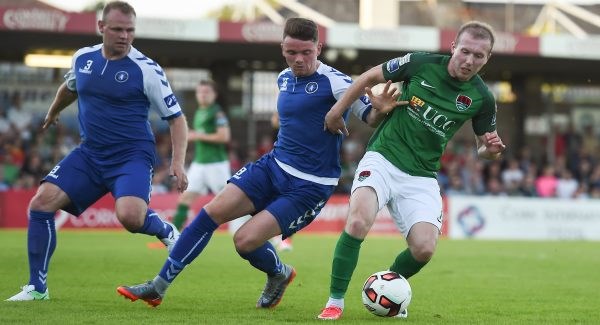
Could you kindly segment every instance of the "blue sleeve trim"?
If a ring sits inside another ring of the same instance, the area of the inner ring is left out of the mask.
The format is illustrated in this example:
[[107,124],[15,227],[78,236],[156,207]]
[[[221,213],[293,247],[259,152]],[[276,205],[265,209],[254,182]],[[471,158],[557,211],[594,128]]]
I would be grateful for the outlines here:
[[182,112],[180,111],[172,115],[165,117],[160,118],[163,120],[171,120],[178,117],[182,115]]
[[367,117],[372,109],[372,105],[369,105],[364,111],[361,117],[362,121],[366,123],[367,121]]

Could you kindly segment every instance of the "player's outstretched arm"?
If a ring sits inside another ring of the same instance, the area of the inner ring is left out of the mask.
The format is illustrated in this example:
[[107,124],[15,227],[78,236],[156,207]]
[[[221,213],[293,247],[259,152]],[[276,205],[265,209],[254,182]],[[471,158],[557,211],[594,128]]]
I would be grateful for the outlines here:
[[183,114],[173,119],[169,120],[169,124],[172,143],[172,158],[170,174],[176,178],[177,187],[178,191],[182,192],[186,190],[188,185],[187,177],[184,170],[185,156],[187,148],[187,135],[188,129],[185,116]]
[[72,91],[68,89],[66,82],[60,85],[57,91],[55,98],[51,104],[48,111],[43,123],[43,129],[46,129],[52,125],[57,124],[59,115],[61,111],[67,107],[77,99],[77,93]]
[[476,141],[478,149],[478,156],[483,159],[494,160],[500,159],[502,153],[506,148],[501,139],[497,133],[497,130],[492,132],[488,132],[482,135],[476,137]]
[[326,115],[323,129],[335,134],[349,134],[342,116],[349,107],[361,96],[365,94],[365,88],[374,86],[376,84],[385,82],[381,65],[377,65],[359,76],[336,103]]

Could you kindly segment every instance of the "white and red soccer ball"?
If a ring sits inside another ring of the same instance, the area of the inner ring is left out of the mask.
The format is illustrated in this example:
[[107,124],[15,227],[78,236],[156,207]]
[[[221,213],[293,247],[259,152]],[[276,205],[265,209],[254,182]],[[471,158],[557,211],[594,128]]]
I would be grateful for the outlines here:
[[392,271],[381,271],[375,273],[368,277],[363,286],[362,293],[362,300],[365,307],[372,313],[378,316],[389,317],[393,317],[404,311],[410,303],[412,295],[411,287],[406,279],[400,275]]

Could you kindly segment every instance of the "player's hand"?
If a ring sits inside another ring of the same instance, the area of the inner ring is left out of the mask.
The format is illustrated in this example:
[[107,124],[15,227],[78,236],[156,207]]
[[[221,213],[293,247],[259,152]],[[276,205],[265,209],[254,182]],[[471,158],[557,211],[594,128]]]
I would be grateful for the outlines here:
[[484,140],[483,144],[485,145],[486,149],[487,152],[496,158],[499,158],[500,155],[506,148],[498,134],[495,132],[488,132],[484,134]]
[[349,133],[343,118],[341,114],[338,113],[332,109],[326,114],[324,124],[324,130],[328,130],[330,132],[334,134],[342,134],[348,136]]
[[48,112],[44,119],[42,127],[44,130],[49,128],[51,125],[55,125],[58,124],[59,118],[59,114],[54,114],[50,112]]
[[171,167],[170,176],[173,178],[176,183],[177,190],[181,193],[185,191],[187,189],[188,185],[188,181],[187,176],[185,173],[183,166],[184,165],[172,165]]
[[382,114],[387,114],[392,111],[395,107],[408,104],[408,101],[397,101],[400,93],[397,87],[391,87],[392,81],[387,81],[381,94],[374,95],[370,87],[366,87],[365,90],[372,104],[373,108],[378,112]]

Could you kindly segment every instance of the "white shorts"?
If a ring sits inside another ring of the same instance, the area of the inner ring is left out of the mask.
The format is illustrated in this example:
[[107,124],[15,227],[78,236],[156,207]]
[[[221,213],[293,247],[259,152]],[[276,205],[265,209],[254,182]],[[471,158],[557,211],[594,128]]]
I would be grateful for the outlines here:
[[357,188],[367,186],[374,189],[378,200],[379,210],[386,206],[399,230],[406,239],[412,226],[419,222],[429,222],[441,230],[442,224],[442,202],[439,185],[435,178],[414,176],[409,175],[393,165],[380,154],[376,152],[369,151],[362,158],[357,168],[352,187],[352,194]]
[[209,191],[216,195],[224,186],[231,176],[230,164],[228,160],[223,162],[220,162],[203,164],[192,162],[187,173],[189,186],[188,186],[187,191],[199,193],[201,195],[206,195]]

